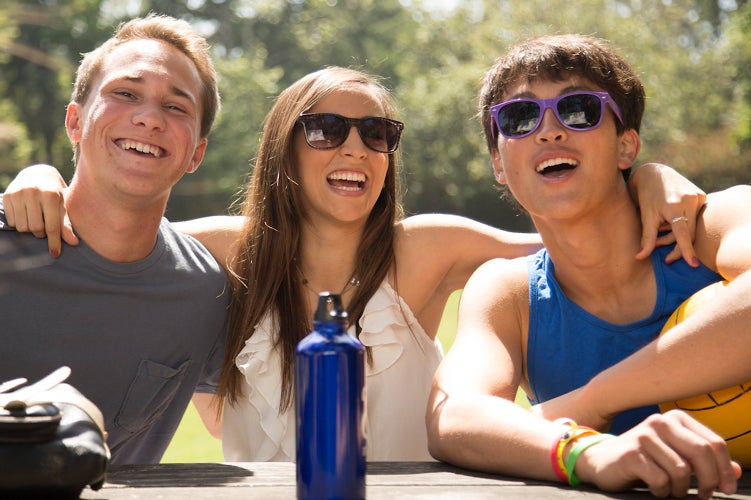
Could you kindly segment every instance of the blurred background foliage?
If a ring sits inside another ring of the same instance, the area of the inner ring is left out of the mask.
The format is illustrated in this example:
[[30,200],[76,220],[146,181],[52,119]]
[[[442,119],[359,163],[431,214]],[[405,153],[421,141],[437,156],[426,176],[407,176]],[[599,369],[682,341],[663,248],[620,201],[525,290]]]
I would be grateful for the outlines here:
[[527,0],[523,1],[457,0],[4,0],[0,6],[0,189],[4,188],[18,169],[33,162],[49,162],[61,168],[68,179],[72,174],[71,149],[62,124],[79,55],[102,43],[121,21],[153,11],[186,19],[209,38],[221,78],[223,110],[210,138],[209,150],[198,173],[185,177],[174,190],[167,215],[174,220],[228,212],[250,173],[264,118],[278,92],[302,75],[327,65],[353,66],[381,76],[396,95],[406,127],[402,142],[407,185],[406,206],[409,213],[436,212],[461,213],[506,229],[530,230],[529,220],[499,198],[475,113],[475,97],[482,72],[511,44],[535,34],[578,32],[606,38],[629,60],[644,80],[649,99],[642,132],[643,150],[639,160],[668,162],[708,191],[751,180],[751,11],[747,0]]

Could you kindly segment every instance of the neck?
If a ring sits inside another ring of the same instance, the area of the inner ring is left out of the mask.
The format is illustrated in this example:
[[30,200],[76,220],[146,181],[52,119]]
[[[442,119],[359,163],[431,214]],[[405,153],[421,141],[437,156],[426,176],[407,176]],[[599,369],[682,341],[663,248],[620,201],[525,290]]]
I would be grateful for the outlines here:
[[654,306],[654,301],[643,300],[656,292],[651,259],[636,260],[635,256],[640,247],[642,226],[636,209],[632,204],[632,209],[618,209],[599,212],[595,216],[562,223],[539,222],[538,228],[555,267],[556,279],[567,296],[586,310],[602,319],[616,323],[625,323],[646,317]]
[[301,237],[301,247],[298,264],[302,274],[308,282],[307,286],[317,291],[327,290],[338,293],[342,293],[350,290],[354,287],[353,278],[357,278],[355,273],[357,249],[361,238],[361,230],[357,229],[337,227],[324,230],[304,225]]
[[128,207],[126,202],[120,204],[107,199],[96,190],[86,189],[74,180],[66,197],[66,208],[74,228],[83,241],[97,253],[106,259],[118,262],[132,262],[145,258],[153,249],[156,242],[158,229],[166,206],[166,200],[148,205]]

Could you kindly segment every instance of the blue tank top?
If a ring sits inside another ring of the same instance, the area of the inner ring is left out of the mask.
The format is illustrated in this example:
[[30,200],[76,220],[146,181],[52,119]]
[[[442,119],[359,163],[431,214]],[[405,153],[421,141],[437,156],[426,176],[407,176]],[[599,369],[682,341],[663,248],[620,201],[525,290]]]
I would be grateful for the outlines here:
[[[532,393],[527,395],[533,404],[548,400],[583,386],[595,375],[630,355],[656,338],[670,315],[686,299],[700,289],[723,278],[702,264],[697,268],[690,267],[682,260],[668,265],[663,261],[672,247],[659,247],[651,255],[657,286],[657,299],[652,313],[644,319],[628,324],[615,324],[604,321],[587,312],[565,296],[555,278],[554,265],[544,248],[528,258],[530,311],[527,355],[529,378]],[[629,429],[651,414],[659,411],[656,405],[626,411],[616,417],[609,432],[619,434]]]

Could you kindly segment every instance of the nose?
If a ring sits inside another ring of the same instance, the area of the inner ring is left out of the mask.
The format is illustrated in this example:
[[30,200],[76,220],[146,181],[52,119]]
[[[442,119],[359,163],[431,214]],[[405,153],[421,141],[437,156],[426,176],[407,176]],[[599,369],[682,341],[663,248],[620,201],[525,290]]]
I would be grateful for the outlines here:
[[369,150],[362,140],[356,126],[354,124],[350,129],[347,137],[341,147],[342,154],[361,158],[367,156]]
[[537,140],[541,142],[558,141],[562,140],[566,138],[567,130],[559,121],[552,108],[548,108],[544,110],[542,120],[536,132]]
[[163,111],[160,105],[146,102],[144,102],[135,112],[132,118],[133,123],[136,125],[143,126],[149,129],[164,130],[166,122]]

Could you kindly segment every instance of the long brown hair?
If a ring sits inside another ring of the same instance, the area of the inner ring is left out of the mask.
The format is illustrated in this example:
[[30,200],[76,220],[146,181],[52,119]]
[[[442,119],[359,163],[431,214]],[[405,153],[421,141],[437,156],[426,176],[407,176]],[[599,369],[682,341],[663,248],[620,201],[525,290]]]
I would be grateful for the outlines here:
[[[280,351],[282,370],[282,394],[280,411],[288,408],[291,402],[295,346],[308,332],[311,319],[307,310],[301,270],[295,263],[300,251],[301,221],[305,216],[302,202],[303,194],[293,156],[293,141],[298,116],[324,97],[335,91],[355,85],[365,86],[383,107],[386,117],[394,119],[395,109],[390,93],[375,77],[356,70],[338,67],[328,67],[303,77],[281,93],[266,119],[254,170],[246,190],[242,213],[246,219],[240,247],[231,265],[233,293],[229,314],[228,336],[218,395],[232,405],[242,396],[242,377],[235,365],[235,359],[266,314],[271,314],[273,332],[279,332],[275,347]],[[401,193],[399,186],[399,155],[395,153],[389,155],[389,165],[383,190],[368,218],[358,249],[354,273],[360,282],[348,307],[350,320],[360,334],[358,322],[366,305],[388,273],[395,265],[394,240],[394,223],[402,217]]]

